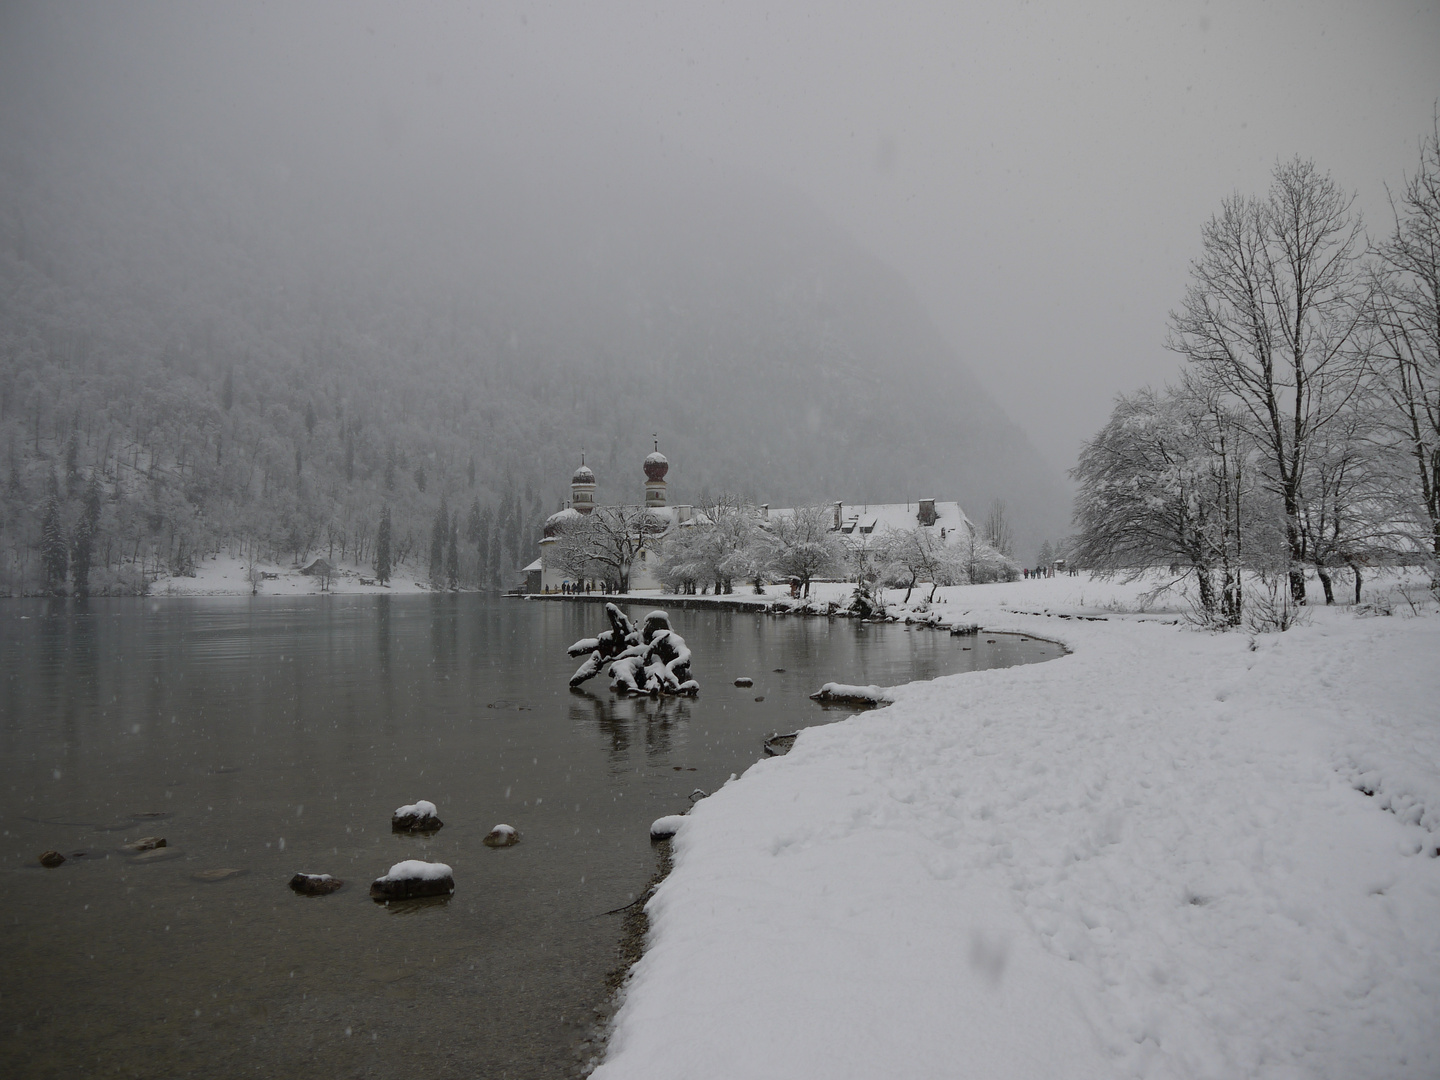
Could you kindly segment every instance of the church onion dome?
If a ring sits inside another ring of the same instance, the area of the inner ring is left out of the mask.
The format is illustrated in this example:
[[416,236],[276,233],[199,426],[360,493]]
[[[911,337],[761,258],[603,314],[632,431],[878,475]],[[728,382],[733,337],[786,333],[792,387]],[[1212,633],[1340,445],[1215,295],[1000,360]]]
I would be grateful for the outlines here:
[[669,467],[668,459],[657,450],[647,456],[644,460],[643,468],[647,478],[652,481],[659,481],[664,479]]
[[596,482],[594,473],[588,466],[583,464],[575,470],[571,480],[572,485],[579,484],[593,484]]
[[571,507],[567,507],[546,519],[543,526],[543,535],[547,538],[553,537],[567,528],[573,523],[580,520],[583,516],[580,512]]

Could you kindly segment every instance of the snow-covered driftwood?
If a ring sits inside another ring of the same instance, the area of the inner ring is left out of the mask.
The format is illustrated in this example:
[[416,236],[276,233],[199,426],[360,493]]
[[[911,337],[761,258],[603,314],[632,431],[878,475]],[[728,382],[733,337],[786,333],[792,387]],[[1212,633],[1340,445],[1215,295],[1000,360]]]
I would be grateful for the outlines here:
[[612,628],[595,638],[580,639],[567,650],[571,656],[590,655],[570,679],[570,686],[576,687],[603,671],[609,675],[612,689],[625,693],[648,694],[696,694],[700,686],[690,676],[691,654],[683,638],[670,627],[668,613],[656,610],[647,615],[640,630],[613,604],[606,604],[605,610]]

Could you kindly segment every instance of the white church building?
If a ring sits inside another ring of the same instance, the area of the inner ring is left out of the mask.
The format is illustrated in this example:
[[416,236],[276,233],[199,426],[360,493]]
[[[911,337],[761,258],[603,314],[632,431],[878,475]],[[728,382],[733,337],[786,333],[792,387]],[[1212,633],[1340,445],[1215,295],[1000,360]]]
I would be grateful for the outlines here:
[[[924,529],[945,545],[967,545],[976,528],[956,501],[926,499],[903,503],[875,504],[830,503],[831,530],[842,535],[853,549],[867,549],[874,539],[891,530]],[[665,537],[678,528],[702,526],[710,519],[692,505],[669,505],[667,495],[668,459],[658,451],[658,445],[644,460],[644,508],[654,521],[653,539],[642,548],[630,571],[630,591],[658,590],[662,587],[658,575]],[[538,558],[522,569],[522,590],[528,593],[559,592],[567,588],[584,588],[584,583],[560,565],[558,546],[565,527],[595,511],[596,477],[583,460],[572,476],[570,505],[545,520]],[[795,508],[771,509],[767,504],[754,508],[763,528],[795,513]]]

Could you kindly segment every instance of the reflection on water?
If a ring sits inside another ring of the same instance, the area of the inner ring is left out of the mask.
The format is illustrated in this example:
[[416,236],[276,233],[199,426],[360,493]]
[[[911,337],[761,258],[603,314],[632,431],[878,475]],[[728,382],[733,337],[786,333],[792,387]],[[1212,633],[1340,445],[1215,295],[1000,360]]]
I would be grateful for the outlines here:
[[[733,613],[674,611],[674,623],[694,650],[699,699],[615,699],[599,680],[570,692],[568,644],[601,628],[598,605],[494,601],[472,596],[269,598],[7,602],[0,610],[0,901],[0,950],[8,977],[0,986],[0,1076],[276,1074],[309,1066],[356,1076],[555,1076],[575,1067],[575,1045],[589,1029],[619,931],[618,916],[597,917],[632,901],[656,865],[646,829],[653,818],[683,810],[694,787],[713,790],[760,758],[764,735],[843,717],[821,711],[805,696],[827,680],[884,684],[1059,654],[1057,648],[998,636],[996,646],[931,632]],[[368,882],[407,857],[444,861],[455,869],[457,893],[445,903],[373,904]],[[446,827],[431,837],[391,834],[392,809],[423,797],[437,803]],[[348,885],[328,898],[297,897],[285,885],[296,871],[336,874]],[[520,829],[520,845],[493,851],[480,841],[500,821]],[[152,834],[169,841],[158,853],[124,854],[119,845]],[[37,854],[53,847],[69,857],[57,870],[39,868]]]
[[667,759],[671,753],[671,733],[691,719],[695,699],[680,697],[618,697],[607,692],[603,698],[583,688],[571,690],[570,719],[575,723],[592,725],[607,740],[611,775],[628,769],[633,744],[637,743],[645,761],[655,762]]

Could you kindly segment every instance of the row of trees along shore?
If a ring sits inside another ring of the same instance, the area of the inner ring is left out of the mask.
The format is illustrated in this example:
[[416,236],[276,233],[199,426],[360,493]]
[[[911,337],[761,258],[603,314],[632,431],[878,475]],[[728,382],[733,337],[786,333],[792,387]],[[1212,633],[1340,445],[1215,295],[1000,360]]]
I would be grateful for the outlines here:
[[952,537],[931,526],[847,535],[834,528],[834,506],[810,506],[771,515],[730,494],[701,507],[692,522],[667,531],[667,522],[642,507],[601,507],[586,515],[573,514],[557,524],[552,564],[574,581],[592,581],[608,591],[629,591],[632,571],[642,561],[654,560],[656,576],[665,588],[683,595],[712,590],[718,594],[733,592],[737,582],[760,590],[764,582],[797,581],[806,596],[814,579],[840,579],[905,588],[905,601],[921,581],[936,587],[1014,579],[1020,571],[1008,554],[1009,534],[1003,503],[994,503],[982,529],[963,522]]
[[1307,603],[1306,572],[1312,570],[1330,604],[1338,572],[1353,580],[1357,601],[1366,568],[1402,564],[1440,566],[1440,127],[1421,143],[1419,169],[1391,196],[1392,222],[1378,239],[1367,235],[1351,196],[1312,162],[1298,159],[1279,164],[1264,198],[1235,194],[1206,224],[1183,304],[1171,314],[1167,346],[1187,361],[1177,385],[1120,397],[1105,427],[1085,445],[1072,475],[1078,483],[1072,556],[1080,566],[1122,573],[1165,564],[1195,580],[1201,615],[1216,626],[1239,626],[1245,617],[1244,572],[1259,573],[1287,610]]

